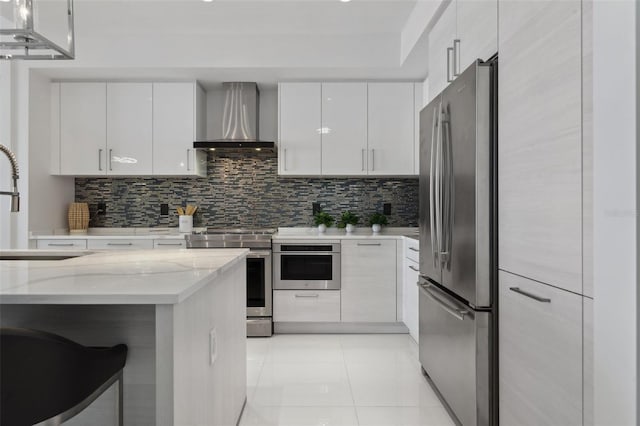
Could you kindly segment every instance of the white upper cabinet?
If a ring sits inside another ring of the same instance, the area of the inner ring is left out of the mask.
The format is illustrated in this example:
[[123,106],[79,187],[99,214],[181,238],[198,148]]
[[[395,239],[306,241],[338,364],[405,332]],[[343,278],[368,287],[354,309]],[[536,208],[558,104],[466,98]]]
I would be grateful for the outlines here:
[[461,73],[477,59],[486,60],[498,52],[497,36],[498,32],[498,0],[453,0],[448,5],[432,29],[429,34],[429,101],[439,94],[455,77]]
[[179,83],[87,83],[66,82],[52,84],[52,102],[51,107],[52,127],[52,174],[88,176],[108,175],[112,176],[153,175],[206,175],[206,152],[193,150],[193,140],[204,138],[206,101],[204,92],[195,82]]
[[60,174],[67,175],[105,175],[107,170],[106,133],[106,83],[60,83]]
[[429,50],[428,54],[429,58],[429,102],[443,90],[451,79],[453,56],[453,41],[456,36],[456,4],[453,0],[446,8],[429,33]]
[[321,175],[321,83],[279,83],[279,144],[278,153],[279,175]]
[[354,176],[416,175],[418,171],[416,164],[416,131],[417,105],[415,99],[416,84],[412,83],[373,83],[356,82],[352,83],[279,83],[279,175]]
[[129,175],[152,174],[152,83],[107,83],[107,174],[112,175]]
[[462,72],[477,59],[486,60],[498,52],[498,42],[497,38],[498,20],[498,4],[497,0],[457,0],[457,37],[460,41],[456,52],[458,56],[456,59],[459,64],[457,73]]
[[367,83],[323,83],[321,89],[322,93],[321,126],[322,155],[321,170],[322,175],[367,175]]
[[193,150],[193,141],[204,138],[204,127],[205,95],[202,89],[196,82],[171,82],[169,83],[153,83],[153,175],[189,175],[206,176],[206,151]]
[[414,122],[415,116],[414,83],[368,83],[368,145],[369,155],[368,168],[369,174],[378,175],[412,175],[418,173],[414,168]]

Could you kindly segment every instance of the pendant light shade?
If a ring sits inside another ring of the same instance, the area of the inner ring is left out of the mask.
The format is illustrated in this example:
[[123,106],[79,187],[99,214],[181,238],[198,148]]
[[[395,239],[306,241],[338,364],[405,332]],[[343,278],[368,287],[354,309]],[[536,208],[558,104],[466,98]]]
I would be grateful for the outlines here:
[[0,0],[0,59],[24,59],[41,60],[74,59],[75,55],[74,42],[74,27],[73,0]]

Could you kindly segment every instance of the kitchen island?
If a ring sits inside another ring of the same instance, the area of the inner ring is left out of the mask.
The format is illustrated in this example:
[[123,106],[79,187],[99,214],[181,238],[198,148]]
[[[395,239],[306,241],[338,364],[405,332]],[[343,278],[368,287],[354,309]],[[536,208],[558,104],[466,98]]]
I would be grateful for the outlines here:
[[[119,251],[92,253],[58,253],[65,255],[85,255],[61,260],[0,261],[0,324],[4,327],[26,327],[52,332],[89,346],[109,346],[124,342],[130,348],[124,374],[124,423],[134,425],[231,425],[237,423],[246,398],[246,334],[245,327],[246,273],[245,260],[248,249],[225,249],[221,250],[161,250]],[[66,424],[115,425],[115,393],[112,388],[85,410]],[[4,256],[12,252],[0,252],[0,257]]]

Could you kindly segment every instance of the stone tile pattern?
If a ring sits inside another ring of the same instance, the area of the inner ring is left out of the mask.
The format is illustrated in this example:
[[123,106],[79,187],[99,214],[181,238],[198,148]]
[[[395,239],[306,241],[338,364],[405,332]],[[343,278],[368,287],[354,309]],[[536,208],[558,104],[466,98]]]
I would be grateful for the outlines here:
[[[312,226],[312,202],[319,202],[323,210],[338,218],[343,211],[349,210],[360,216],[362,226],[371,214],[377,211],[382,212],[383,203],[392,203],[392,214],[388,216],[390,226],[418,226],[418,178],[300,178],[277,176],[277,156],[273,153],[209,153],[207,177],[127,178],[75,178],[75,201],[89,203],[92,220],[90,227],[133,227],[178,226],[176,208],[181,205],[196,204],[200,207],[194,218],[194,226],[225,227],[255,227]],[[105,202],[107,206],[107,215],[95,216],[98,202]],[[160,203],[169,204],[169,216],[160,216]]]

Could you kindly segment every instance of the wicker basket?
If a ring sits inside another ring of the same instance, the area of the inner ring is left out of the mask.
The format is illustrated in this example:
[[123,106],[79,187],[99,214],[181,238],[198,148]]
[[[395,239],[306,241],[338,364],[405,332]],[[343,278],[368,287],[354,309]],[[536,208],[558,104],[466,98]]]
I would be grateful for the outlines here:
[[86,234],[88,229],[89,221],[89,209],[87,203],[71,203],[69,207],[68,214],[68,218],[69,230],[70,234]]

